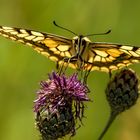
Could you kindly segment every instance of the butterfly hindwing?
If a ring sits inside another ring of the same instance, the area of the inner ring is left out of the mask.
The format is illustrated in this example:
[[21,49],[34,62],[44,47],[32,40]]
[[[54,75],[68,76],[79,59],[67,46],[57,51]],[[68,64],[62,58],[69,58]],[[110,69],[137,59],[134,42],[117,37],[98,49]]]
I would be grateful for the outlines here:
[[[64,58],[67,58],[65,57],[71,58],[75,50],[74,49],[72,45],[72,40],[67,38],[51,34],[44,33],[31,30],[24,29],[20,28],[16,28],[0,26],[0,35],[1,35],[9,39],[20,42],[26,45],[30,46],[35,50],[43,55],[48,57],[49,58],[54,61],[56,61],[61,64]],[[74,68],[74,65],[73,66]]]
[[93,70],[99,70],[108,72],[114,70],[116,70],[129,65],[133,63],[139,62],[140,60],[140,48],[134,46],[124,45],[115,44],[107,43],[101,43],[95,42],[97,43],[90,43],[89,46],[89,53],[90,55],[88,61],[85,62],[85,68]]

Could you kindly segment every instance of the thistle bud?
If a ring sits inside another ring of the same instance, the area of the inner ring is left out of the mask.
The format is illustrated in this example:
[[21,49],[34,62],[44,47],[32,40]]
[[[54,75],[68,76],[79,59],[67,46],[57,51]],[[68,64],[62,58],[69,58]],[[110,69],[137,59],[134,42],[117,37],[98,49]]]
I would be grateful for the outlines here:
[[101,140],[117,116],[118,115],[122,112],[128,109],[133,106],[136,102],[138,98],[139,95],[138,78],[135,73],[135,72],[130,69],[124,69],[119,72],[115,74],[115,75],[109,82],[105,92],[106,92],[106,94],[107,100],[110,106],[111,110],[110,116],[108,121],[104,129],[98,139],[99,140]]
[[135,72],[129,69],[123,69],[112,78],[108,84],[107,88],[106,89],[106,93],[107,101],[108,101],[111,108],[111,111],[116,113],[120,113],[128,109],[135,104],[138,98],[139,94],[138,82],[138,78],[135,73]]

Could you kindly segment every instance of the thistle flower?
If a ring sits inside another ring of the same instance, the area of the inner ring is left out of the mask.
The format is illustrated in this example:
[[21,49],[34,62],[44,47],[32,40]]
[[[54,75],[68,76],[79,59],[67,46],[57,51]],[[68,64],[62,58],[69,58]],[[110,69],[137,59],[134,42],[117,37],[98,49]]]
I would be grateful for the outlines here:
[[116,116],[128,109],[135,105],[139,95],[139,89],[138,85],[139,85],[138,81],[138,77],[136,76],[135,72],[130,69],[124,69],[114,75],[114,78],[111,78],[106,89],[106,94],[107,100],[110,106],[111,110],[110,117],[106,126],[102,133],[98,139],[99,140],[101,140],[114,120],[115,120]]
[[75,131],[76,127],[77,119],[82,120],[84,113],[84,105],[83,101],[89,101],[89,98],[86,96],[89,91],[88,87],[82,83],[77,79],[77,74],[73,74],[72,76],[68,77],[64,75],[59,75],[54,72],[50,75],[49,76],[49,80],[41,82],[41,88],[37,93],[37,99],[34,101],[35,103],[34,109],[36,117],[36,125],[40,132],[43,140],[56,140],[68,134],[74,135],[76,133]]

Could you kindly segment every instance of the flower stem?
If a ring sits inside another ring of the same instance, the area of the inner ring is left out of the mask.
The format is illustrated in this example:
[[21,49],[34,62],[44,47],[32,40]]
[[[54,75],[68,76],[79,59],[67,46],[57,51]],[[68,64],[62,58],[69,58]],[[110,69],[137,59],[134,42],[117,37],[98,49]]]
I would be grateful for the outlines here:
[[102,139],[106,133],[113,122],[118,114],[114,112],[111,112],[109,119],[104,129],[100,135],[97,140],[102,140]]

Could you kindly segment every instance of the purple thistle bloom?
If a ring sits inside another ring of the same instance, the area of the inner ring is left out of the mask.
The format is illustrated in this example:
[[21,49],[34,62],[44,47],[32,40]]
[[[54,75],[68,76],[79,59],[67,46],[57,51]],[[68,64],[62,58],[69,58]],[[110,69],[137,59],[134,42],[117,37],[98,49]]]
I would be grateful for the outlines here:
[[[56,140],[61,137],[66,136],[64,135],[71,133],[73,136],[75,133],[75,128],[76,120],[78,117],[81,122],[83,116],[84,110],[84,105],[83,101],[89,101],[89,99],[86,95],[90,92],[89,91],[88,87],[80,81],[79,82],[77,74],[73,74],[72,76],[68,77],[67,78],[64,74],[60,76],[54,72],[50,75],[49,76],[49,80],[41,82],[41,88],[37,93],[38,97],[37,98],[34,102],[35,102],[34,110],[36,114],[36,118],[37,126],[39,129],[42,135],[43,140],[52,140],[52,139]],[[57,130],[56,128],[57,125]]]

